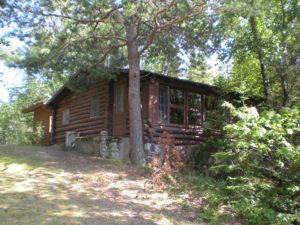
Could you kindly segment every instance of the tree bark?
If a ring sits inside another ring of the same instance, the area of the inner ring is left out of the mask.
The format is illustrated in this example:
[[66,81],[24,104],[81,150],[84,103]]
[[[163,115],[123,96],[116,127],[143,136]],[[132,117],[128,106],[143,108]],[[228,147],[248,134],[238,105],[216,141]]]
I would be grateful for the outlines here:
[[261,45],[260,37],[258,33],[257,28],[256,20],[255,16],[250,16],[250,22],[253,38],[253,42],[252,47],[258,56],[259,61],[260,65],[260,70],[262,78],[262,82],[264,95],[266,99],[267,104],[270,104],[270,87],[268,78],[266,72],[264,58],[264,54]]
[[129,89],[128,93],[129,105],[130,127],[130,144],[131,148],[130,157],[132,162],[136,164],[145,164],[145,155],[143,145],[143,133],[142,128],[141,109],[140,86],[140,58],[138,50],[138,46],[136,38],[137,34],[138,27],[137,22],[133,20],[129,22],[126,25],[127,49],[128,51],[129,76]]
[[288,64],[287,59],[287,33],[286,18],[286,14],[284,8],[284,4],[283,0],[281,0],[281,11],[282,15],[281,34],[281,68],[279,76],[280,76],[280,80],[283,97],[282,100],[282,106],[286,106],[288,104],[289,96],[288,86],[287,77]]

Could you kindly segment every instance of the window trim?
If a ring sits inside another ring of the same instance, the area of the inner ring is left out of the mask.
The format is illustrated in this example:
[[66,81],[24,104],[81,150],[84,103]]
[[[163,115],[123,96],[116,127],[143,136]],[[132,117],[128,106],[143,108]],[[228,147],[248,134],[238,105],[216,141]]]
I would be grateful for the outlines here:
[[[168,96],[167,100],[168,108],[168,115],[167,113],[168,120],[168,124],[178,126],[186,126],[186,90],[181,88],[167,86],[168,92]],[[179,90],[183,92],[183,105],[173,104],[170,102],[170,98],[171,94],[170,93],[170,89],[172,89]],[[171,118],[170,114],[171,112],[171,108],[182,110],[183,110],[183,124],[175,123],[171,123]]]
[[[125,84],[121,83],[123,84],[120,84],[116,85],[115,90],[115,105],[114,110],[115,108],[115,113],[124,113],[125,111],[125,92],[126,92],[125,88]],[[121,101],[121,107],[119,111],[118,104],[118,91],[119,91],[122,90],[120,99]]]
[[[160,111],[160,101],[158,105],[159,109],[158,108],[159,114],[159,123],[161,124],[174,126],[181,127],[200,127],[204,126],[205,118],[205,105],[204,100],[205,96],[203,93],[197,92],[183,88],[174,86],[160,85],[159,86],[159,98],[160,96],[160,92],[161,88],[165,88],[167,92],[166,96],[167,98],[166,104],[167,104],[166,116],[166,120],[162,120],[161,118]],[[201,124],[189,124],[189,120],[188,116],[190,109],[194,109],[195,108],[189,106],[188,96],[191,92],[192,93],[200,95],[201,99],[201,103],[200,109],[195,111],[202,113],[201,114]],[[183,91],[184,99],[184,104],[182,105],[183,106],[170,103],[170,89],[177,89]],[[171,123],[170,120],[170,116],[171,108],[184,110],[183,111],[184,115],[184,123],[182,124]]]
[[[62,113],[62,125],[68,125],[70,122],[70,110],[71,109],[67,108],[63,110]],[[66,118],[66,114],[67,116],[67,121]]]
[[[97,99],[92,99],[90,102],[90,113],[89,111],[90,118],[95,118],[100,116],[100,108],[101,110],[100,105],[100,101],[97,97]],[[98,113],[99,114],[93,115],[92,114],[93,104],[96,103],[98,104],[98,108],[97,106],[98,110],[97,109]]]

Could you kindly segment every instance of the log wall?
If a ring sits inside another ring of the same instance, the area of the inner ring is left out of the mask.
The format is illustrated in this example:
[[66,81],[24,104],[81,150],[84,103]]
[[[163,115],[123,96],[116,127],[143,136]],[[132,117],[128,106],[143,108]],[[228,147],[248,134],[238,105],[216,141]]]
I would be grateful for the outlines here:
[[[82,93],[78,94],[71,93],[64,97],[57,105],[57,112],[55,118],[55,143],[65,142],[65,133],[68,131],[72,131],[79,132],[81,136],[90,136],[99,135],[100,131],[104,129],[110,131],[110,124],[108,118],[108,113],[111,111],[109,101],[109,94],[108,94],[110,90],[109,85],[106,81],[101,81],[91,89]],[[90,117],[90,106],[92,100],[99,100],[100,104],[100,116]],[[64,125],[62,123],[62,114],[65,109],[69,109],[70,115],[69,119],[69,123]]]

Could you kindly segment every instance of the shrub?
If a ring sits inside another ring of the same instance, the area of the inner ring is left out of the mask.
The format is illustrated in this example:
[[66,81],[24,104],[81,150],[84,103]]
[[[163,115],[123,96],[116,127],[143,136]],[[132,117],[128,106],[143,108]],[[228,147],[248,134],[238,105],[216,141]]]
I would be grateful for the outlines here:
[[299,213],[300,177],[300,148],[299,144],[300,134],[300,108],[284,108],[279,112],[269,111],[265,111],[259,114],[254,107],[249,108],[245,107],[238,109],[227,103],[233,116],[234,122],[225,126],[225,141],[227,142],[225,150],[214,154],[216,162],[212,170],[225,172],[227,176],[226,183],[226,188],[229,192],[230,202],[243,218],[247,224],[288,224],[296,221],[300,222],[300,219],[295,216]]
[[166,181],[170,181],[172,184],[176,184],[175,173],[179,171],[183,166],[184,165],[182,161],[182,152],[175,146],[175,142],[173,137],[168,133],[164,132],[161,139],[159,146],[161,151],[161,155],[157,156],[154,157],[151,162],[151,167],[153,168],[153,172],[151,177],[152,183],[163,187]]
[[210,173],[211,176],[212,174],[208,170],[213,164],[214,159],[213,159],[212,155],[217,152],[223,150],[226,143],[224,140],[220,139],[210,138],[212,139],[209,139],[205,142],[190,149],[190,153],[188,157],[186,158],[185,162],[190,168],[192,170],[200,171],[200,172],[205,175],[209,175],[206,173]]

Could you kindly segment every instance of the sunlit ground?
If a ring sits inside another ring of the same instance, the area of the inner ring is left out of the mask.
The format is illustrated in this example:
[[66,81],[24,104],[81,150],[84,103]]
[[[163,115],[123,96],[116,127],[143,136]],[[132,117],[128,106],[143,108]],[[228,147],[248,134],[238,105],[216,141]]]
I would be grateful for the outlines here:
[[150,188],[145,188],[146,174],[144,168],[137,168],[117,161],[107,160],[81,155],[75,152],[58,150],[58,147],[35,147],[1,146],[0,151],[0,224],[9,225],[62,224],[98,224],[108,225],[112,224],[125,225],[159,224],[163,225],[174,224],[205,224],[199,220],[198,213],[194,213],[192,208],[183,207],[182,198],[171,196],[165,192],[160,192]]

